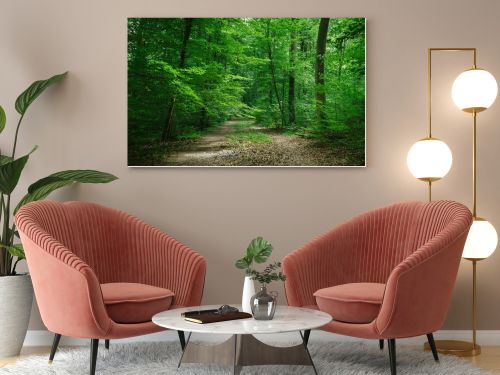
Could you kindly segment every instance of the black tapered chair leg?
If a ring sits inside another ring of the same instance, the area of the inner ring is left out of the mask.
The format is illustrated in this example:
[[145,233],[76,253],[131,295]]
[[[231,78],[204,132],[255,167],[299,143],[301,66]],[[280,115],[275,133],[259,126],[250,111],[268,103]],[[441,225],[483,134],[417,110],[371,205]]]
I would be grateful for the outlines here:
[[49,357],[49,364],[51,364],[52,363],[56,352],[60,341],[61,335],[56,333],[54,336],[53,343],[51,349],[51,351]]
[[304,331],[303,341],[305,346],[309,345],[308,344],[309,339],[311,331],[310,329]]
[[383,350],[384,346],[384,340],[379,340],[379,346],[380,350]]
[[435,361],[438,362],[439,360],[439,358],[435,342],[432,333],[428,333],[427,336],[428,342],[430,347]]
[[182,350],[184,350],[186,345],[184,331],[181,331],[179,330],[177,331],[181,347]]
[[99,339],[92,339],[91,341],[90,370],[89,374],[91,375],[95,375],[96,367],[97,355],[98,351]]
[[105,349],[109,350],[110,342],[109,338],[108,340],[107,338],[105,341]]
[[395,339],[389,339],[388,342],[389,355],[390,359],[390,363],[391,375],[395,375],[397,374],[396,367],[396,350]]

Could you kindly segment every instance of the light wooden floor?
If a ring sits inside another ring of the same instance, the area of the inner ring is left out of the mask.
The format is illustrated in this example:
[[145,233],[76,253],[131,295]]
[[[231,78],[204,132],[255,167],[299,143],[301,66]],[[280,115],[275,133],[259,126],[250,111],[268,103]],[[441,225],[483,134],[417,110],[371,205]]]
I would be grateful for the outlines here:
[[[476,357],[468,358],[463,358],[473,362],[477,366],[483,369],[492,371],[500,374],[500,346],[482,346],[482,354]],[[46,354],[47,358],[50,351],[50,347],[27,347],[22,350],[20,357],[16,357],[3,359],[0,359],[0,367],[4,366],[4,365],[16,362],[20,358],[24,358],[36,354]]]
[[463,358],[469,360],[477,366],[483,369],[492,371],[500,374],[500,346],[482,346],[481,349],[482,353],[479,356],[467,358]]
[[50,353],[50,347],[23,347],[20,357],[0,358],[0,367],[13,363],[20,359],[36,354],[47,354],[47,359],[48,357],[48,353]]

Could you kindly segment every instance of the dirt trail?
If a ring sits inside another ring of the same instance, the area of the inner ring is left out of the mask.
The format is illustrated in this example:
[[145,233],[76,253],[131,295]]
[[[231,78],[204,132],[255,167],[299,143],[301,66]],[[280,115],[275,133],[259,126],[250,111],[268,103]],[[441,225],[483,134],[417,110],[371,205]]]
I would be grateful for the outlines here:
[[206,160],[226,153],[231,152],[225,136],[235,131],[234,126],[235,125],[242,122],[241,120],[228,120],[213,131],[200,139],[192,143],[190,143],[188,148],[174,153],[168,156],[166,160],[167,164],[174,165],[192,165],[197,163],[201,163],[198,165],[203,165],[208,161]]
[[[293,135],[287,135],[255,124],[253,120],[229,120],[198,140],[189,142],[178,142],[175,147],[163,158],[163,165],[180,166],[312,166],[347,165],[345,152],[320,143],[315,140],[307,139]],[[268,142],[239,142],[230,140],[225,136],[237,132],[261,132],[269,137]]]

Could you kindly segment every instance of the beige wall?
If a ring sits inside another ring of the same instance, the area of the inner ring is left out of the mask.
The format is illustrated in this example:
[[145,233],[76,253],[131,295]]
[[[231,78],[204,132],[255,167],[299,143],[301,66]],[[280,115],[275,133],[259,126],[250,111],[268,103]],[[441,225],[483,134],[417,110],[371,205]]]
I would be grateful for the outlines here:
[[[304,1],[168,0],[128,1],[0,0],[0,103],[7,108],[9,128],[0,138],[0,149],[9,149],[16,115],[13,106],[15,98],[31,81],[67,70],[71,72],[65,83],[49,91],[30,110],[23,129],[20,150],[27,151],[35,144],[41,146],[30,162],[21,183],[21,190],[31,181],[55,170],[66,168],[95,168],[115,173],[121,180],[105,186],[78,186],[54,198],[91,200],[128,211],[159,227],[199,251],[208,259],[208,269],[204,301],[211,303],[239,302],[243,274],[232,265],[254,235],[261,235],[272,241],[279,259],[317,234],[361,211],[400,200],[426,199],[425,185],[413,179],[406,167],[406,153],[413,142],[426,135],[426,48],[442,46],[478,47],[478,63],[500,78],[499,21],[500,1],[430,0],[400,1],[392,0],[316,0]],[[126,17],[162,17],[177,16],[294,16],[367,17],[367,168],[293,169],[267,168],[230,169],[218,168],[210,169],[126,168],[127,89],[126,66]],[[435,135],[445,140],[454,152],[454,166],[448,177],[436,185],[434,197],[453,199],[469,204],[471,193],[471,118],[454,108],[449,93],[454,77],[470,64],[468,55],[443,55],[435,58]],[[498,166],[500,130],[500,105],[498,101],[490,110],[479,116],[479,212],[500,229],[499,197],[500,179]],[[479,265],[479,329],[500,329],[500,298],[498,294],[500,256],[499,252]],[[469,327],[471,265],[463,260],[446,328],[465,329]],[[32,319],[31,329],[42,327],[36,311]]]

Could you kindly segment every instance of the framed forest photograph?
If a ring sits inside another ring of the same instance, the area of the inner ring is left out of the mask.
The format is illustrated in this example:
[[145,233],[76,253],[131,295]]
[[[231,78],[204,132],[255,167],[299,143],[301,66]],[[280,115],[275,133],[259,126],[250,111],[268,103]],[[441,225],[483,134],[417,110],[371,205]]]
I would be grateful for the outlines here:
[[365,110],[365,60],[365,18],[128,18],[128,166],[178,166],[247,167],[365,166],[366,151]]

